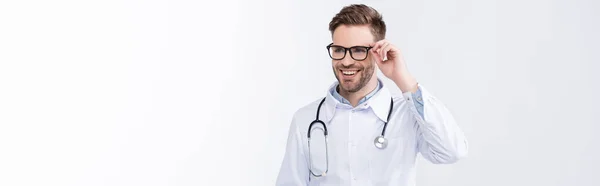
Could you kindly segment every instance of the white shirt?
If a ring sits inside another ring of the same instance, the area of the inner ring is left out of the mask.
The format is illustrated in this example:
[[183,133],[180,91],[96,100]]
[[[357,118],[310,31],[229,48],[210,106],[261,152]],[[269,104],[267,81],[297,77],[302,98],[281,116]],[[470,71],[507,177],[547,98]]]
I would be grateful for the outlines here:
[[[421,85],[419,85],[424,105],[423,117],[418,113],[410,93],[406,93],[393,97],[385,86],[367,101],[353,108],[349,104],[339,103],[328,90],[318,118],[326,124],[328,132],[327,141],[328,156],[326,156],[324,138],[321,125],[314,125],[311,134],[311,157],[313,164],[313,171],[320,173],[328,167],[328,171],[325,177],[313,177],[309,171],[310,163],[307,136],[309,126],[316,118],[317,108],[322,99],[321,98],[301,108],[295,113],[290,126],[285,154],[276,183],[277,186],[290,185],[298,186],[315,185],[343,185],[378,186],[382,185],[409,186],[415,185],[415,163],[418,152],[430,162],[437,164],[446,164],[453,163],[466,156],[468,151],[468,143],[463,133],[446,107]],[[391,98],[394,102],[392,113],[386,129],[385,136],[388,142],[387,148],[379,149],[374,146],[374,139],[381,134],[384,123],[387,119]],[[338,86],[336,81],[330,88]]]

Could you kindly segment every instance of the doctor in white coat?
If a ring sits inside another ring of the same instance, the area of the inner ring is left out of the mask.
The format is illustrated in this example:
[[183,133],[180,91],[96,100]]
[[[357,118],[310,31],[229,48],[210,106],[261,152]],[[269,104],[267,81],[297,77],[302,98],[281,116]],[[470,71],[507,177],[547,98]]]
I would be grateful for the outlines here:
[[[378,185],[410,186],[415,185],[415,163],[418,153],[434,164],[447,164],[456,162],[467,155],[468,149],[467,140],[448,109],[409,73],[399,49],[385,39],[386,27],[381,15],[374,9],[368,6],[355,4],[344,7],[330,22],[329,29],[332,35],[332,43],[326,47],[332,60],[332,68],[337,81],[333,83],[324,96],[301,108],[294,114],[289,130],[286,150],[276,182],[277,186],[292,185],[296,186],[315,185],[354,185],[359,186]],[[375,72],[376,67],[402,91],[402,95],[393,96]],[[315,120],[321,120],[325,126],[317,123],[311,129],[310,152],[308,139],[309,125]],[[327,128],[327,143],[324,133]],[[378,139],[381,135],[386,140]]]

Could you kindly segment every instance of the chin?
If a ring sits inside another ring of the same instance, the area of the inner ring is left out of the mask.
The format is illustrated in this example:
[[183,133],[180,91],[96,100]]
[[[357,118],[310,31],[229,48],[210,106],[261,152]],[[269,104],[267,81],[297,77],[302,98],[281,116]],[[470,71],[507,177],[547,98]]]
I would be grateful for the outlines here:
[[352,92],[357,92],[359,90],[358,83],[353,81],[352,82],[344,81],[345,82],[340,82],[340,86],[343,91]]

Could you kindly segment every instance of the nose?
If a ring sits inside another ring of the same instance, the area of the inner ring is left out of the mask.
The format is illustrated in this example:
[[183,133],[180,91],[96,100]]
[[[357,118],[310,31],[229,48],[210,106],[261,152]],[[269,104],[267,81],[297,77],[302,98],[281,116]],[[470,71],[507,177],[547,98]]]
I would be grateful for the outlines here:
[[345,56],[341,61],[341,62],[344,67],[348,67],[355,63],[355,61],[351,56],[350,51],[348,50]]

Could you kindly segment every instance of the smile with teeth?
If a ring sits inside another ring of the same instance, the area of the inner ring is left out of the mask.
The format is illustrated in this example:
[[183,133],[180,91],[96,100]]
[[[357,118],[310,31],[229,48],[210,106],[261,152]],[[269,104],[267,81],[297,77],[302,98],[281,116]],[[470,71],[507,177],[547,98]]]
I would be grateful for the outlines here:
[[345,75],[352,75],[356,74],[358,70],[342,70],[342,73]]

